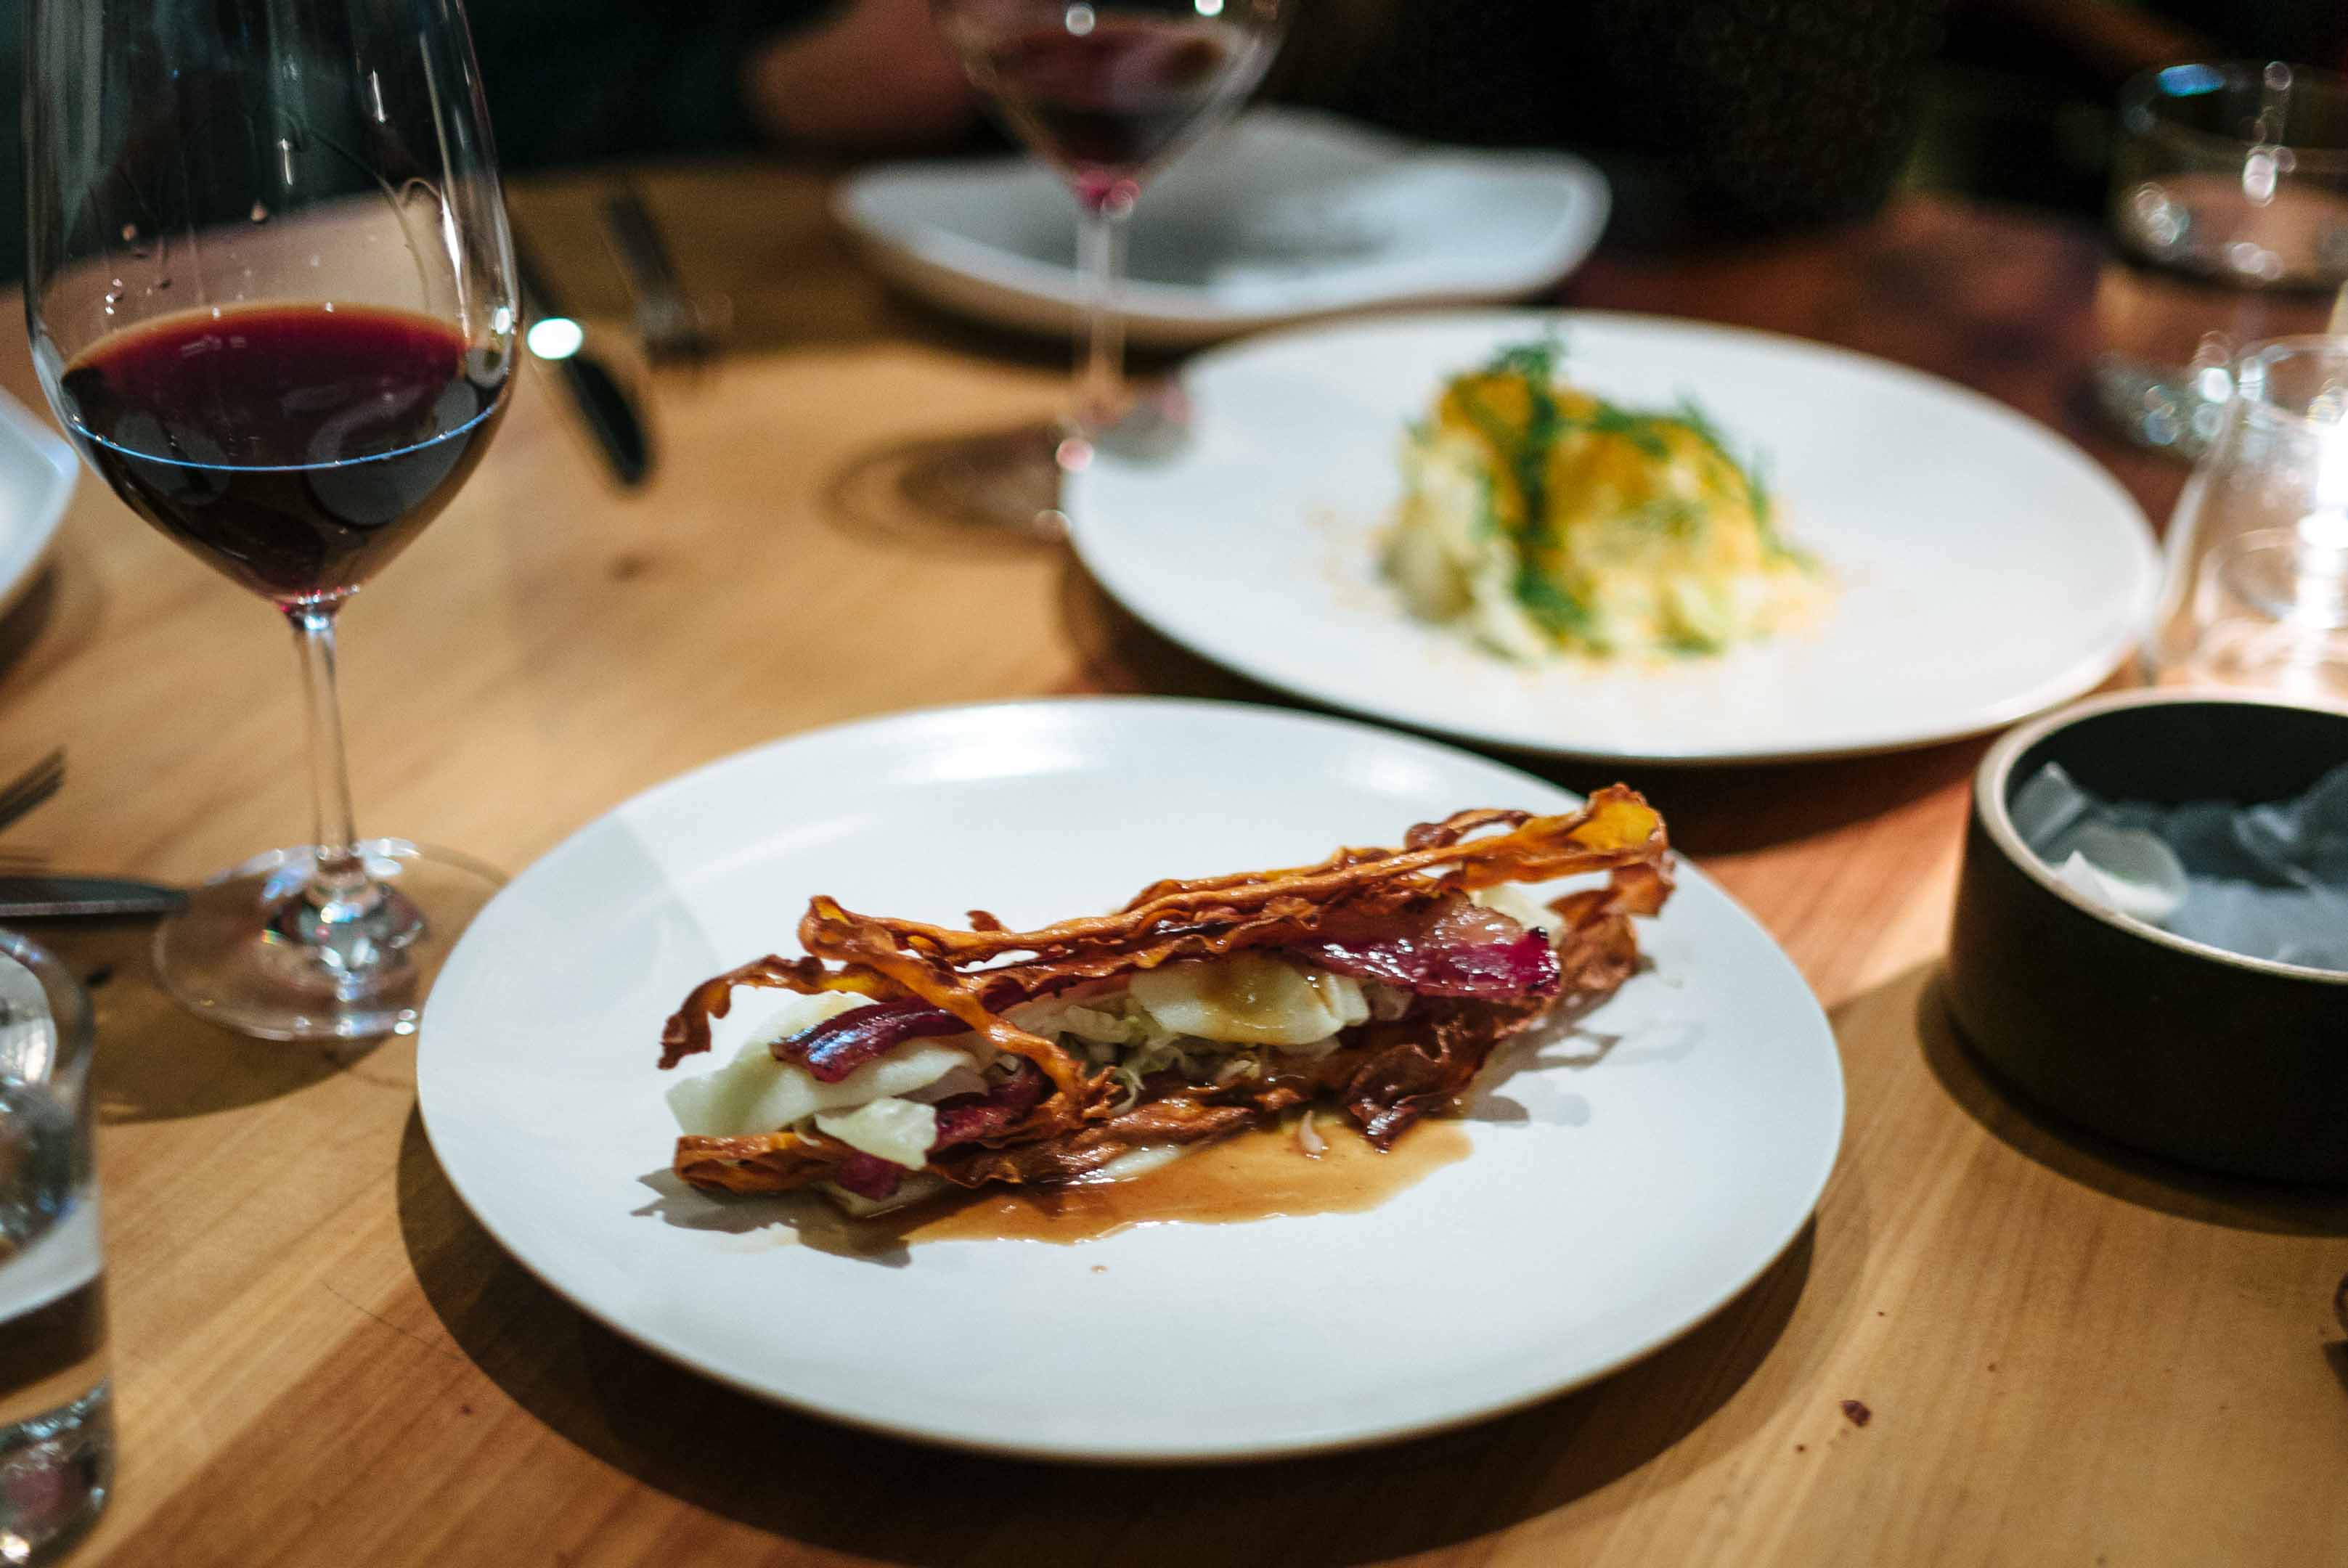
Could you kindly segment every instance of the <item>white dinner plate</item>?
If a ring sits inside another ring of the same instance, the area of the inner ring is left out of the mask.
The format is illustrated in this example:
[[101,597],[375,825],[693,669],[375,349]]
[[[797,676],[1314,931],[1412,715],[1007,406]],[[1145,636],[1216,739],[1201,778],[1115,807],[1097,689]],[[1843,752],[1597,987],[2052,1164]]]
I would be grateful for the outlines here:
[[48,555],[80,471],[80,462],[70,446],[36,415],[5,393],[0,393],[0,613],[15,604],[32,585]]
[[[1581,159],[1551,151],[1467,149],[1414,142],[1322,113],[1257,108],[1177,161],[1148,188],[1129,224],[1127,279],[1117,298],[1130,337],[1138,343],[1178,348],[1331,313],[1406,303],[1497,302],[1521,298],[1561,279],[1586,256],[1604,225],[1610,199],[1604,176]],[[836,192],[833,210],[889,278],[942,306],[1017,329],[1061,334],[1075,326],[1075,207],[1062,181],[1030,159],[888,164],[850,178]]]
[[[1116,599],[1168,636],[1246,675],[1331,705],[1485,743],[1591,756],[1704,764],[1865,753],[1956,738],[2015,721],[2096,686],[2133,646],[2157,587],[2157,558],[2141,510],[2107,472],[2063,438],[2008,407],[1949,382],[1883,361],[1788,337],[1670,319],[1597,313],[1509,312],[1388,319],[1273,334],[1203,354],[1187,369],[1195,438],[1172,458],[1152,464],[1105,456],[1068,483],[1065,504],[1084,563]],[[1555,327],[1562,334],[1566,377],[1627,405],[1668,406],[1692,395],[1742,453],[1760,453],[1785,532],[1824,560],[1837,590],[1813,626],[1718,657],[1664,661],[1510,663],[1407,615],[1379,569],[1380,538],[1400,497],[1398,458],[1406,421],[1424,416],[1442,379]]]
[[[455,1188],[496,1238],[561,1295],[638,1342],[742,1389],[866,1427],[973,1448],[1070,1459],[1162,1460],[1272,1455],[1371,1441],[1490,1415],[1589,1381],[1687,1330],[1751,1282],[1797,1235],[1830,1172],[1842,1124],[1843,1088],[1830,1027],[1794,967],[1748,915],[1694,870],[1642,938],[1654,963],[1580,1027],[1488,1087],[1468,1123],[1473,1151],[1370,1212],[1215,1225],[1159,1224],[1072,1245],[1023,1240],[935,1241],[877,1262],[798,1245],[781,1226],[736,1235],[775,1200],[717,1200],[678,1186],[665,1173],[675,1134],[655,1060],[662,1020],[695,981],[792,941],[807,897],[829,891],[851,907],[952,922],[982,906],[1017,924],[1110,907],[1155,877],[1303,863],[1473,804],[1569,808],[1571,796],[1486,759],[1349,722],[1230,704],[1115,698],[936,710],[821,731],[743,753],[640,795],[578,834],[513,881],[467,930],[432,994],[419,1031],[418,1102],[434,1149]],[[716,1041],[721,1058],[767,1010],[746,994]]]

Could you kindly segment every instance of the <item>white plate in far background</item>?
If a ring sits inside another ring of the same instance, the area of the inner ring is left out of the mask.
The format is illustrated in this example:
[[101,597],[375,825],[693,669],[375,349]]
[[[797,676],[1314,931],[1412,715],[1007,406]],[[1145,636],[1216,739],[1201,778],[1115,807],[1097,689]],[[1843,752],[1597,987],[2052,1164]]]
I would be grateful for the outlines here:
[[0,614],[16,603],[35,581],[47,556],[82,468],[77,453],[46,422],[5,394],[0,392]]
[[[1509,312],[1411,316],[1282,332],[1201,354],[1183,373],[1194,414],[1193,440],[1170,460],[1148,464],[1103,455],[1065,489],[1075,547],[1098,582],[1137,615],[1176,641],[1259,681],[1334,706],[1493,744],[1597,757],[1694,763],[1752,761],[1886,751],[1985,732],[2068,700],[2099,684],[2135,645],[2157,583],[2157,556],[2141,509],[2105,469],[2060,436],[2000,403],[1937,377],[1872,357],[1775,334],[1664,318],[1602,313]],[[1444,379],[1554,328],[1562,334],[1564,377],[1622,405],[1665,407],[1694,396],[1740,454],[1760,453],[1783,531],[1823,560],[1838,587],[1818,624],[1708,659],[1513,664],[1407,614],[1378,568],[1379,540],[1400,498],[1399,454],[1406,421],[1424,417]]]
[[[1447,148],[1413,141],[1323,113],[1259,107],[1177,159],[1145,189],[1128,225],[1127,278],[1116,299],[1134,343],[1180,348],[1330,313],[1407,303],[1488,303],[1520,299],[1565,277],[1595,245],[1610,209],[1605,178],[1583,159],[1548,150]],[[1076,206],[1062,179],[1032,158],[888,164],[849,178],[835,193],[833,210],[886,277],[932,302],[1000,325],[1059,335],[1076,324]]]
[[[705,1225],[760,1212],[678,1187],[665,1173],[675,1132],[655,1065],[661,1021],[695,982],[762,952],[786,951],[808,895],[830,892],[852,908],[951,922],[983,906],[1018,926],[1112,907],[1151,879],[1310,862],[1337,845],[1397,843],[1406,827],[1474,804],[1567,809],[1571,796],[1489,760],[1351,722],[1229,704],[1113,697],[930,711],[817,732],[743,753],[637,796],[562,844],[504,888],[466,932],[432,993],[420,1029],[417,1096],[434,1151],[462,1199],[518,1260],[581,1308],[655,1351],[747,1391],[875,1430],[983,1450],[1076,1460],[1172,1460],[1274,1456],[1391,1439],[1508,1410],[1598,1378],[1686,1331],[1751,1283],[1798,1235],[1833,1165],[1843,1116],[1843,1085],[1830,1027],[1795,968],[1753,919],[1693,868],[1642,939],[1654,964],[1532,1063],[1490,1083],[1468,1128],[1474,1150],[1372,1211],[1222,1225],[1157,1225],[1070,1246],[1007,1239],[919,1244],[881,1263]],[[746,992],[717,1038],[721,1059],[767,1009]]]

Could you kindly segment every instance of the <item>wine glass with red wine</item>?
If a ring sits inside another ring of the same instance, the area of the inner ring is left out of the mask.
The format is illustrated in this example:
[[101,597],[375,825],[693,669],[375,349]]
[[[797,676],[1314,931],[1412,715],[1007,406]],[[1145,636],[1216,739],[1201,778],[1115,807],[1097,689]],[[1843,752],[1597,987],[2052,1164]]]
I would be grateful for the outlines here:
[[[1098,445],[1126,443],[1144,450],[1160,443],[1163,410],[1132,404],[1122,383],[1123,330],[1114,300],[1123,276],[1124,227],[1149,178],[1237,109],[1262,78],[1280,41],[1289,7],[1278,0],[932,0],[940,28],[973,81],[1025,147],[1062,177],[1075,199],[1078,220],[1077,268],[1083,323],[1073,404],[1053,452],[1060,470],[1082,467]],[[1059,521],[1048,509],[1043,526]]]
[[506,405],[517,325],[513,260],[475,61],[459,0],[34,0],[26,88],[27,314],[36,367],[59,419],[93,469],[140,516],[209,565],[273,603],[291,624],[304,682],[316,815],[313,845],[267,852],[211,879],[158,932],[156,963],[168,989],[198,1013],[250,1034],[283,1039],[355,1038],[411,1030],[428,981],[456,935],[496,886],[496,874],[459,855],[355,835],[335,686],[336,613],[448,504],[481,456]]

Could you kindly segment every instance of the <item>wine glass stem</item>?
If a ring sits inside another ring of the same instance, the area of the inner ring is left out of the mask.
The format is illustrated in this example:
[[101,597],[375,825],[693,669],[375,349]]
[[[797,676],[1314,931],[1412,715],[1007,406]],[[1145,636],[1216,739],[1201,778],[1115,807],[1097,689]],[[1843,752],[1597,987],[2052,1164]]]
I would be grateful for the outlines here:
[[1092,438],[1115,426],[1124,413],[1123,373],[1124,326],[1114,302],[1124,271],[1125,223],[1133,208],[1133,195],[1119,186],[1096,196],[1079,197],[1078,270],[1084,321],[1083,340],[1077,363],[1075,416],[1081,434]]
[[358,851],[337,692],[335,608],[310,606],[289,610],[303,675],[308,724],[314,815],[314,864],[305,892],[317,921],[328,928],[351,925],[374,910],[382,897]]

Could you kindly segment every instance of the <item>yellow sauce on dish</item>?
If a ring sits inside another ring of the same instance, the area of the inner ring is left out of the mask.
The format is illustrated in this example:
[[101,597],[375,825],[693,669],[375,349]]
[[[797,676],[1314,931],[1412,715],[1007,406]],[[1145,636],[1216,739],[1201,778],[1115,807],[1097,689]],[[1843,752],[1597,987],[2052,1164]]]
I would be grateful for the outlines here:
[[1707,655],[1772,633],[1811,613],[1826,596],[1825,574],[1776,532],[1776,505],[1754,463],[1743,461],[1693,402],[1665,412],[1631,410],[1557,380],[1553,343],[1509,349],[1484,369],[1451,379],[1426,420],[1409,428],[1402,456],[1406,495],[1387,545],[1385,566],[1414,613],[1459,626],[1492,651],[1528,661],[1566,651],[1588,655]]

